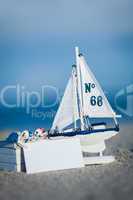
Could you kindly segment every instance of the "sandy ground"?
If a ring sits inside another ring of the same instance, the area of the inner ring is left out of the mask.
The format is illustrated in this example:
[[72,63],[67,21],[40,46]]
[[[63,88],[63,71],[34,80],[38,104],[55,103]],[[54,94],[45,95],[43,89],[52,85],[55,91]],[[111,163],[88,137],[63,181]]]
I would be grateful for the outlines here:
[[43,199],[50,200],[90,200],[88,199],[95,200],[126,200],[133,200],[133,124],[121,124],[121,130],[120,135],[113,138],[107,142],[108,149],[107,147],[106,153],[113,153],[116,157],[116,162],[106,165],[90,166],[80,169],[67,170],[52,172],[42,173],[31,175],[27,175],[24,173],[14,173],[0,172],[0,200],[26,200],[24,199],[33,200],[39,200]]

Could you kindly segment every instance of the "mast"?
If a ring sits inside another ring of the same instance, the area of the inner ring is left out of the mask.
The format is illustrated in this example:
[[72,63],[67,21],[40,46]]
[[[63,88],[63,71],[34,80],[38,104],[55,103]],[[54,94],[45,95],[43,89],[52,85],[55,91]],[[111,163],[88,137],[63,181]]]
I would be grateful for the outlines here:
[[77,72],[77,86],[78,90],[79,104],[79,115],[81,127],[81,130],[84,130],[84,125],[83,110],[83,103],[82,99],[83,101],[82,90],[81,75],[80,71],[79,60],[79,48],[77,47],[75,47],[76,60],[76,64],[77,68],[76,66]]
[[75,115],[76,117],[75,104],[77,100],[76,91],[76,65],[72,65],[72,84],[73,82],[72,87],[72,91],[73,105],[73,116],[74,130],[76,130],[77,126],[76,122],[76,118]]

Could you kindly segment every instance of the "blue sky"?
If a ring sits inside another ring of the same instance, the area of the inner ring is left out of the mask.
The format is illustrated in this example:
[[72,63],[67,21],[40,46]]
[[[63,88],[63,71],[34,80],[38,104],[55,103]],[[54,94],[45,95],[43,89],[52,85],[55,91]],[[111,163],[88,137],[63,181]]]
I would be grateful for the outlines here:
[[93,71],[98,79],[105,88],[118,88],[132,82],[133,66],[132,56],[133,54],[133,25],[132,21],[133,17],[133,11],[132,13],[133,4],[133,0],[92,0],[75,0],[71,1],[59,0],[50,1],[40,0],[25,0],[21,1],[17,0],[7,0],[3,1],[0,1],[0,25],[1,29],[0,34],[0,85],[13,84],[18,82],[32,88],[38,89],[42,83],[64,88],[71,70],[71,66],[74,61],[74,46],[79,45]]
[[29,90],[34,90],[39,91],[42,84],[55,86],[56,87],[63,91],[71,72],[71,65],[75,62],[74,47],[78,45],[85,56],[87,61],[99,82],[105,90],[113,93],[130,84],[133,83],[133,25],[132,21],[133,17],[133,0],[72,0],[74,1],[66,0],[22,0],[24,1],[16,0],[0,0],[0,89],[9,84],[16,84],[18,83],[25,86]]

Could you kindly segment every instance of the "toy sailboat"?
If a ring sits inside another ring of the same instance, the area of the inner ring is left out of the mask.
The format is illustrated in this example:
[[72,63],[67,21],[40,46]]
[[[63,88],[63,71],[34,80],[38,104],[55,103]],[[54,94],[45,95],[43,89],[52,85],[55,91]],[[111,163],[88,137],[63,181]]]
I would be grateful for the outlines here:
[[[5,146],[3,149],[3,142],[0,148],[0,152],[4,154],[5,152],[11,154],[10,148],[12,148],[12,154],[14,158],[14,151],[16,163],[7,161],[8,156],[2,156],[0,163],[0,167],[2,167],[9,170],[13,169],[14,170],[17,166],[17,171],[21,171],[21,163],[25,163],[27,173],[35,173],[44,171],[75,168],[83,167],[89,164],[102,164],[109,163],[115,160],[113,156],[106,156],[102,154],[105,149],[105,141],[115,135],[119,133],[119,126],[116,118],[117,116],[111,107],[104,93],[92,72],[87,64],[83,55],[79,53],[78,47],[75,48],[76,54],[76,65],[73,65],[72,72],[56,115],[52,125],[51,130],[47,132],[42,128],[37,129],[32,135],[27,129],[21,133],[12,133],[4,142]],[[109,127],[107,123],[104,122],[105,118],[111,118],[114,123],[113,127]],[[92,123],[92,118],[103,120],[99,123]],[[82,152],[88,152],[93,154],[93,156],[89,156],[85,157],[86,154],[82,154]],[[8,163],[8,167],[2,164],[4,163]],[[22,148],[24,153],[24,157],[22,157]],[[98,155],[94,156],[94,153],[98,153]],[[37,156],[42,154],[43,151],[43,156]],[[12,145],[9,149],[8,145]]]
[[[60,136],[69,137],[73,137],[75,136],[80,138],[81,146],[83,152],[98,153],[102,156],[102,153],[105,148],[105,141],[115,135],[119,133],[119,125],[116,118],[117,116],[113,110],[106,97],[103,91],[95,77],[88,66],[84,57],[79,51],[78,47],[75,48],[76,56],[76,65],[72,65],[72,72],[66,88],[61,102],[55,117],[48,137],[62,137]],[[102,121],[103,122],[92,124],[91,122],[91,118],[98,118],[103,119],[108,118],[112,118],[114,123],[113,127],[108,127],[106,123]]]

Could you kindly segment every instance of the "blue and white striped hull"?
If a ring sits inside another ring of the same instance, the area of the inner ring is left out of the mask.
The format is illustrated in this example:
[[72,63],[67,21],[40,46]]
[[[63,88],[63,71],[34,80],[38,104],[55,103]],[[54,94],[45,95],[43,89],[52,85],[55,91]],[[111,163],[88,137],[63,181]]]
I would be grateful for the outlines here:
[[98,125],[100,126],[95,126],[94,125],[93,130],[86,130],[82,131],[82,130],[77,131],[67,130],[63,133],[54,134],[50,136],[50,137],[54,139],[58,139],[64,137],[76,137],[80,138],[81,148],[82,146],[82,151],[86,152],[95,153],[104,151],[105,147],[105,140],[107,140],[114,136],[118,134],[120,132],[115,128],[106,128],[105,125]]

